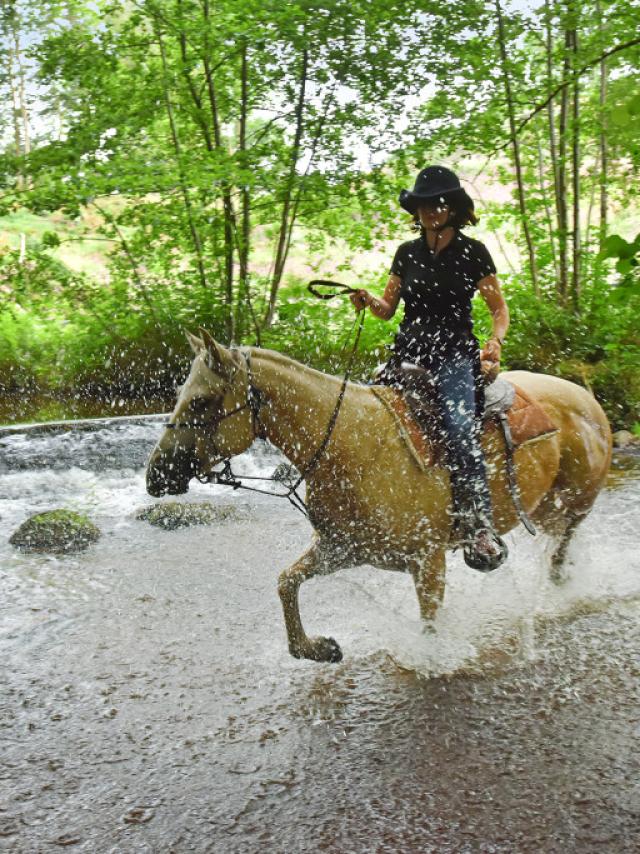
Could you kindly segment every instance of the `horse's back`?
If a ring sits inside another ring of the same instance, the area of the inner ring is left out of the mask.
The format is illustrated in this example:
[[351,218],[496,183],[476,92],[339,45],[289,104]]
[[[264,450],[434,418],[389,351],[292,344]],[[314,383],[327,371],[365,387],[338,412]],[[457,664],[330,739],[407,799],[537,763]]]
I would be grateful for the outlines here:
[[597,401],[587,390],[567,380],[547,375],[521,371],[504,373],[504,378],[519,386],[541,404],[559,431],[560,447],[560,471],[557,485],[575,504],[574,509],[579,512],[590,507],[606,479],[611,459],[611,431],[606,415]]
[[611,442],[611,432],[607,418],[599,403],[592,394],[582,387],[570,381],[557,377],[524,371],[512,371],[501,375],[506,379],[521,387],[543,406],[560,430],[566,422],[573,422],[578,419],[600,436],[604,446],[609,447]]

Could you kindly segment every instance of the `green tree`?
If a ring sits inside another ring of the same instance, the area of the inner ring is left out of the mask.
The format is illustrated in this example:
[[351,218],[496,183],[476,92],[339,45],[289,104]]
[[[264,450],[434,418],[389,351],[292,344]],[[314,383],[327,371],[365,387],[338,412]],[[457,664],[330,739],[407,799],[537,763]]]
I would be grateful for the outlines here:
[[[66,105],[66,139],[41,148],[33,158],[31,206],[75,208],[117,192],[128,200],[118,213],[105,219],[105,230],[133,270],[141,264],[161,274],[179,257],[191,292],[200,294],[201,320],[212,319],[217,333],[238,340],[250,330],[257,337],[272,324],[296,224],[329,228],[332,221],[319,215],[329,205],[342,203],[348,188],[360,182],[355,145],[359,138],[372,146],[392,130],[398,102],[421,85],[406,70],[424,55],[424,44],[405,34],[420,15],[399,16],[399,6],[375,0],[285,3],[228,0],[213,7],[207,0],[141,0],[133,4],[100,4],[102,26],[96,30],[93,13],[65,21],[40,44],[37,53],[42,83],[71,93]],[[254,259],[255,233],[271,240],[271,260]]]

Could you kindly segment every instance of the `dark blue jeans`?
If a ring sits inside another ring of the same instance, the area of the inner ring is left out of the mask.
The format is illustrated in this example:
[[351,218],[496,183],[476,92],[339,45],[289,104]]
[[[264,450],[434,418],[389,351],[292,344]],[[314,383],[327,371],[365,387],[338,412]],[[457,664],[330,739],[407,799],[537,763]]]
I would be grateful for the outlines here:
[[[478,344],[474,336],[440,332],[422,335],[419,329],[416,334],[398,333],[394,346],[394,354],[387,364],[381,381],[405,390],[420,398],[435,401],[441,439],[446,450],[446,460],[450,475],[454,511],[464,517],[470,518],[474,510],[492,522],[492,510],[484,457],[480,443],[481,424],[480,419],[484,403],[484,393],[480,379],[480,358]],[[401,366],[404,360],[426,369],[429,379],[425,387],[420,387],[425,380],[410,379],[403,372]]]
[[491,501],[483,452],[479,442],[481,428],[476,413],[476,385],[475,358],[470,352],[448,353],[447,359],[431,358],[429,368],[432,376],[443,441],[446,451],[455,511],[468,515],[473,505],[490,522],[492,518]]

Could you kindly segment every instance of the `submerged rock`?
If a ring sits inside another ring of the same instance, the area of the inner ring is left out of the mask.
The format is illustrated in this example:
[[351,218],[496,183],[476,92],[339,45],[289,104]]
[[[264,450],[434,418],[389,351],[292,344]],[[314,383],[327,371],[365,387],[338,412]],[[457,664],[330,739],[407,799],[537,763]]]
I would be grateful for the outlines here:
[[82,551],[101,537],[100,529],[84,515],[70,510],[60,509],[35,514],[22,523],[9,540],[11,544],[24,551],[57,554],[61,554]]
[[199,525],[210,525],[225,521],[237,519],[242,515],[234,505],[215,505],[209,502],[186,503],[176,502],[157,503],[141,510],[136,513],[136,519],[146,521],[155,526],[168,530],[172,530]]
[[279,482],[288,487],[292,487],[297,481],[300,475],[299,470],[294,465],[284,462],[279,464],[275,469],[272,476],[275,481]]

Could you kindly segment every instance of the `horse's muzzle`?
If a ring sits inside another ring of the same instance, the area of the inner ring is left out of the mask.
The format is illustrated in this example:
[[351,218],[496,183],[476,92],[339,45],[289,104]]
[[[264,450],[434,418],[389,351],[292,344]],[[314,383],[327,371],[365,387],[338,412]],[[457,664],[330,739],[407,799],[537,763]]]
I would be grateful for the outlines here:
[[146,473],[146,488],[148,493],[156,498],[167,494],[174,495],[184,494],[188,491],[191,478],[197,473],[195,461],[187,451],[180,451],[170,456],[156,450],[152,455],[149,461]]

